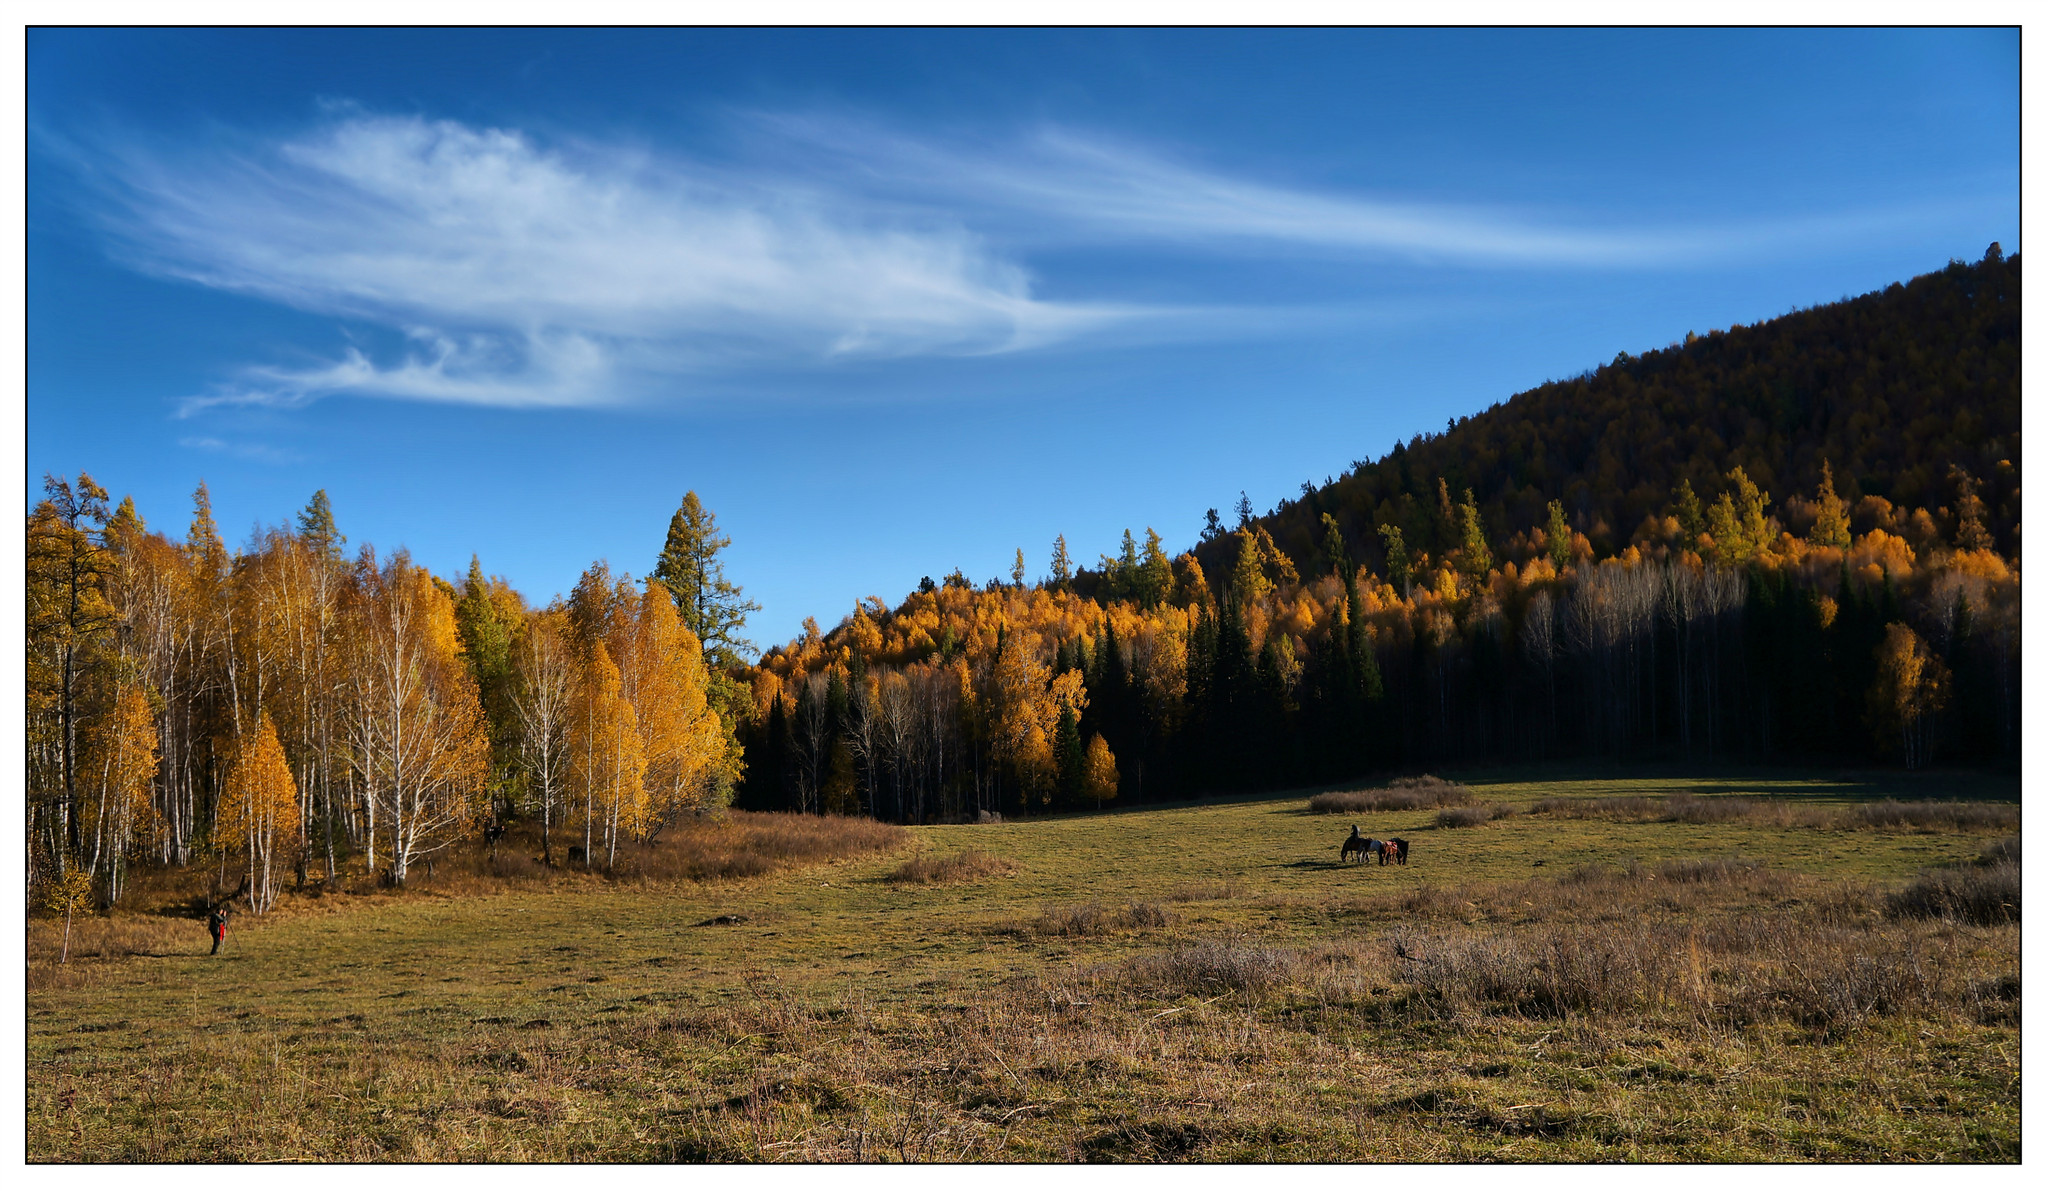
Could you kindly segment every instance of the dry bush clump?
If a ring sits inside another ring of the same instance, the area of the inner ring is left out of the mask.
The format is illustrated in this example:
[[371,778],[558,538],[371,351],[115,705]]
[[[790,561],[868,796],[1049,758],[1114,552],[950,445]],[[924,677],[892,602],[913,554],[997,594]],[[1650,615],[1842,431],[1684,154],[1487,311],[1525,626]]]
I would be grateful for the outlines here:
[[1881,801],[1840,809],[1798,806],[1782,800],[1735,797],[1700,797],[1680,792],[1662,800],[1637,795],[1593,798],[1546,797],[1531,804],[1530,811],[1561,818],[1596,819],[1629,822],[1659,821],[1704,824],[1737,822],[1777,827],[1981,830],[1998,827],[2018,828],[2021,819],[2018,805],[1997,803]]
[[1438,929],[1397,931],[1389,938],[1399,973],[1437,1013],[1498,1013],[1539,1019],[1582,1015],[1665,1015],[1702,1025],[1737,1026],[1764,1020],[1785,1020],[1816,1030],[1837,1031],[1873,1017],[1962,1011],[1981,1016],[1986,987],[1965,979],[1967,943],[1926,932],[1865,923],[1843,927],[1815,914],[1782,914],[1751,922],[1721,922],[1682,930],[1638,916],[1606,923],[1569,923],[1480,932]]
[[1156,955],[1140,957],[1126,962],[1121,973],[1127,982],[1158,995],[1173,996],[1263,991],[1292,979],[1302,968],[1302,958],[1297,950],[1231,941],[1206,940]]
[[[80,915],[74,918],[69,947],[71,960],[153,957],[204,952],[212,945],[202,919],[118,912],[106,915]],[[28,963],[57,962],[62,946],[62,921],[58,920],[31,919],[28,932]]]
[[1515,813],[1514,808],[1505,804],[1489,803],[1477,805],[1450,807],[1440,811],[1435,820],[1435,825],[1440,828],[1461,828],[1481,825],[1497,819],[1511,816]]
[[937,884],[954,883],[1012,874],[1020,868],[1016,862],[972,849],[941,857],[920,855],[904,863],[885,877],[888,882],[896,884]]
[[1242,896],[1244,892],[1243,885],[1233,881],[1216,880],[1182,884],[1167,892],[1165,900],[1177,903],[1226,900]]
[[1663,810],[1662,801],[1642,796],[1614,796],[1593,798],[1547,797],[1532,803],[1531,813],[1546,814],[1562,818],[1587,819],[1609,819],[1619,821],[1649,821],[1657,817]]
[[1096,901],[1083,904],[1049,908],[1008,933],[1040,936],[1077,937],[1111,934],[1123,930],[1159,929],[1169,925],[1170,917],[1162,907],[1152,902],[1132,902],[1121,908],[1105,906]]
[[729,812],[721,818],[689,819],[671,829],[637,855],[638,873],[652,879],[671,878],[701,880],[748,876],[797,866],[852,859],[902,847],[912,837],[904,828],[864,818],[740,812]]
[[1662,880],[1686,883],[1723,883],[1758,872],[1764,867],[1762,861],[1736,856],[1716,858],[1691,858],[1667,861],[1657,866],[1657,874]]
[[1736,797],[1702,798],[1680,792],[1667,798],[1661,818],[1666,821],[1699,824],[1735,822],[1759,817],[1759,811],[1766,805],[1746,798]]
[[1886,908],[1891,917],[1951,920],[1985,925],[2020,921],[2021,870],[2017,861],[2002,861],[1997,863],[1928,873],[1887,899]]
[[1969,802],[1906,802],[1886,800],[1881,802],[1862,804],[1845,813],[1845,817],[1855,824],[1876,827],[1944,828],[1961,830],[1993,828],[2017,829],[2020,823],[2020,807],[2015,804]]
[[1384,788],[1333,792],[1316,795],[1310,799],[1309,810],[1318,813],[1351,813],[1396,810],[1413,810],[1466,805],[1474,800],[1471,791],[1463,785],[1426,774],[1420,776],[1397,778]]
[[2012,835],[1985,845],[1976,861],[1979,865],[1989,865],[2007,862],[2015,864],[2020,863],[2020,836]]

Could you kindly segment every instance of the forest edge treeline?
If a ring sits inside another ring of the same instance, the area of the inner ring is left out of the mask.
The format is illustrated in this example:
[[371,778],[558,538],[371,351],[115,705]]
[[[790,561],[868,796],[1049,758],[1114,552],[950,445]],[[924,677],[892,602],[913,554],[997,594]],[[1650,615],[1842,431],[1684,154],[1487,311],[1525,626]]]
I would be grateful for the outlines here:
[[647,581],[594,564],[566,598],[537,609],[474,561],[460,587],[366,545],[350,558],[323,491],[294,520],[228,551],[201,485],[185,540],[173,542],[90,481],[52,478],[28,523],[29,892],[88,872],[103,905],[119,899],[128,862],[237,868],[260,910],[283,875],[332,881],[348,865],[398,884],[417,860],[514,816],[537,821],[549,864],[558,838],[602,868],[620,843],[724,804],[924,821],[1033,813],[1324,781],[1444,761],[1574,757],[2007,763],[2018,756],[2018,257],[1985,256],[1858,299],[1707,335],[1533,390],[1303,493],[1261,518],[1241,499],[1234,529],[1211,512],[1200,543],[1174,558],[1154,531],[1085,569],[1055,540],[1046,577],[1029,583],[1022,549],[1008,580],[927,579],[894,609],[871,595],[829,632],[817,627],[747,663],[746,600],[718,563],[727,542],[694,492],[686,496]]

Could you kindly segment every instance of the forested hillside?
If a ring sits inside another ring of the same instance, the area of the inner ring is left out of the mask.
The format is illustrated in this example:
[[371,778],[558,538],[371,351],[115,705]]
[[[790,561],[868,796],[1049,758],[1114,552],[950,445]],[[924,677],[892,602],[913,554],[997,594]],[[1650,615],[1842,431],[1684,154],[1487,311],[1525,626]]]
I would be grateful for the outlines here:
[[1078,572],[1058,540],[1046,579],[1027,585],[1022,554],[1010,582],[929,581],[894,608],[871,596],[844,622],[769,651],[754,673],[745,804],[855,810],[908,819],[1057,808],[1348,778],[1365,772],[1455,761],[1563,757],[2009,764],[2018,750],[2019,261],[1988,255],[1857,299],[1703,336],[1536,389],[1396,449],[1259,518],[1241,503],[1234,529],[1214,516],[1196,549],[1170,561],[1158,534]]
[[[2010,556],[2018,552],[2020,316],[2018,258],[2003,259],[1995,246],[1980,264],[1961,264],[1852,300],[1793,313],[1758,325],[1715,330],[1642,356],[1622,355],[1589,375],[1540,386],[1457,422],[1441,433],[1423,435],[1280,507],[1257,521],[1300,566],[1321,565],[1322,514],[1335,515],[1356,558],[1385,573],[1377,526],[1400,526],[1410,550],[1446,553],[1458,544],[1459,527],[1452,503],[1470,487],[1487,533],[1498,541],[1545,522],[1547,502],[1561,498],[1571,524],[1604,557],[1627,545],[1648,518],[1668,515],[1673,492],[1682,481],[1704,496],[1718,491],[1734,466],[1786,503],[1779,516],[1803,531],[1812,506],[1787,499],[1814,493],[1824,461],[1832,465],[1837,492],[1854,508],[1868,495],[1898,509],[1926,508],[1941,530],[1954,531],[1955,466],[1977,480],[1994,546]],[[1211,569],[1235,556],[1218,526],[1194,552]],[[1873,503],[1861,529],[1877,527],[1883,505]]]

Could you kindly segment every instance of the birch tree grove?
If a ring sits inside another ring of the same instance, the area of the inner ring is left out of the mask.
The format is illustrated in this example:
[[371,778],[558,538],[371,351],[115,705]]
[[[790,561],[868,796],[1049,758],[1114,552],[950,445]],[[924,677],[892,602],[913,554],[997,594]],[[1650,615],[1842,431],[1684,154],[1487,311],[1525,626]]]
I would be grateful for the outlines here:
[[376,869],[378,820],[387,825],[390,882],[403,885],[413,861],[451,845],[479,822],[487,808],[489,742],[475,686],[459,658],[452,600],[401,550],[381,567],[367,548],[356,566],[348,597],[355,711],[351,719],[353,760],[365,799],[366,820],[363,835],[369,867]]
[[[127,499],[110,512],[106,493],[86,476],[52,479],[28,520],[28,895],[75,872],[102,905],[122,899],[132,865],[185,866],[201,858],[245,877],[250,911],[269,911],[289,881],[405,883],[466,837],[509,818],[536,818],[543,864],[556,864],[563,830],[582,835],[588,864],[614,866],[623,846],[648,843],[679,817],[713,812],[729,803],[743,760],[712,696],[717,675],[668,587],[591,567],[569,601],[534,610],[500,578],[485,579],[474,559],[461,594],[401,551],[383,557],[367,544],[350,560],[323,491],[289,525],[256,529],[239,549],[220,538],[206,485],[198,486],[183,540],[152,531]],[[731,599],[738,589],[716,576],[714,535],[695,556],[714,597]],[[721,623],[729,634],[745,608],[726,606]]]

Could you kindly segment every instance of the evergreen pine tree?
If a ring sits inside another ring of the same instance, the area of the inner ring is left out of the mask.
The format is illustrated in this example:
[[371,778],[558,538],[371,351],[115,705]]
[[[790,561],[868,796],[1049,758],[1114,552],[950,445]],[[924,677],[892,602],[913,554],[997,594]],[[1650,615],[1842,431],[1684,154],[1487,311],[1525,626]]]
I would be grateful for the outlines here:
[[1464,499],[1458,511],[1461,525],[1461,569],[1477,580],[1483,580],[1492,567],[1493,561],[1472,489],[1466,488],[1464,494]]
[[[1548,552],[1557,570],[1561,572],[1569,564],[1572,554],[1572,539],[1573,535],[1560,500],[1551,500],[1548,505],[1548,522],[1546,530]],[[1682,489],[1684,496],[1689,498],[1691,490],[1688,483]],[[1692,504],[1697,517],[1697,502],[1695,498]],[[1691,531],[1696,538],[1696,531]]]
[[347,539],[336,527],[328,496],[323,488],[315,492],[297,520],[300,536],[320,554],[327,559],[338,561]]
[[1382,539],[1387,566],[1388,581],[1406,596],[1412,594],[1412,573],[1410,560],[1400,527],[1382,522],[1377,528]]
[[1155,608],[1171,595],[1173,580],[1171,563],[1164,552],[1162,537],[1148,525],[1142,559],[1137,568],[1137,597],[1145,608]]
[[1075,713],[1070,706],[1062,706],[1053,744],[1055,765],[1056,805],[1062,808],[1074,807],[1081,803],[1085,776],[1085,753]]
[[760,610],[758,603],[743,599],[741,587],[726,580],[719,555],[732,541],[718,531],[715,515],[705,508],[694,491],[689,491],[671,520],[666,541],[653,574],[668,587],[683,621],[699,639],[708,669],[718,671],[743,663],[742,651],[752,651],[753,643],[739,636],[749,613]]
[[1331,573],[1344,582],[1349,582],[1353,569],[1350,563],[1341,529],[1335,517],[1328,513],[1322,513],[1321,520],[1323,530],[1322,553]]
[[1051,581],[1056,590],[1068,590],[1073,578],[1074,571],[1064,534],[1056,536],[1051,561]]

